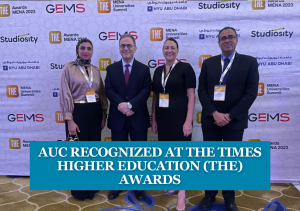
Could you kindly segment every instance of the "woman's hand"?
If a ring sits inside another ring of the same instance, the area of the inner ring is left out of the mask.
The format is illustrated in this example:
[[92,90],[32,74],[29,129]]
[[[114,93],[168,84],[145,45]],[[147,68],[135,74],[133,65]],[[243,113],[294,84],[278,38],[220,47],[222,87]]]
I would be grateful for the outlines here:
[[185,137],[188,137],[191,133],[192,135],[192,124],[193,123],[189,122],[186,121],[183,126],[183,132]]
[[79,133],[80,131],[78,125],[72,120],[68,120],[68,130],[71,135],[76,135],[78,131]]
[[156,120],[155,119],[155,115],[153,115],[152,118],[151,128],[153,133],[157,134],[158,133]]

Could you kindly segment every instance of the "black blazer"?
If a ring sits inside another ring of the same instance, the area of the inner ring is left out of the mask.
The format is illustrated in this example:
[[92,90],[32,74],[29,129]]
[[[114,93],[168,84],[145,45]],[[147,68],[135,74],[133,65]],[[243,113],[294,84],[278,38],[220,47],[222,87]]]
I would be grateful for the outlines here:
[[259,79],[258,66],[257,60],[253,57],[236,53],[234,60],[230,69],[227,74],[225,101],[214,101],[214,86],[219,84],[219,82],[222,70],[221,63],[221,55],[215,56],[207,59],[203,62],[201,72],[199,78],[198,96],[202,106],[202,113],[201,122],[204,127],[214,127],[214,120],[211,114],[215,111],[223,113],[229,113],[235,117],[225,126],[229,129],[244,129],[248,127],[248,111],[257,96]]
[[108,128],[117,132],[119,132],[123,127],[125,122],[126,116],[117,109],[118,105],[123,102],[130,102],[132,106],[132,110],[136,113],[129,117],[128,118],[130,122],[136,131],[140,131],[149,127],[150,127],[150,120],[148,111],[147,106],[147,100],[150,94],[151,88],[151,80],[150,71],[149,67],[141,63],[136,60],[133,61],[132,69],[130,75],[127,87],[126,88],[122,64],[122,59],[120,61],[112,64],[107,67],[107,73],[105,81],[105,91],[106,95],[110,102],[108,121]]

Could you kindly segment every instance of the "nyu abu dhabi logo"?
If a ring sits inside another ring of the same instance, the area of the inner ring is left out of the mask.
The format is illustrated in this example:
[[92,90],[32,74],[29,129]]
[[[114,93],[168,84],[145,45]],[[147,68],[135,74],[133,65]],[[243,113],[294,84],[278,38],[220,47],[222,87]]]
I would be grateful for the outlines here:
[[[293,31],[291,31],[285,30],[284,29],[286,28],[277,28],[279,29],[275,29],[266,31],[251,31],[251,37],[257,38],[260,37],[268,37],[266,38],[273,37],[286,37],[291,38],[293,34]],[[282,30],[284,30],[283,32]]]
[[123,33],[117,32],[100,32],[99,35],[99,39],[102,41],[110,40],[109,41],[115,40],[119,40],[122,35],[125,34],[129,34],[133,36],[136,41],[138,38],[137,32],[135,31],[130,31],[128,32]]
[[73,13],[84,13],[85,11],[85,9],[84,4],[80,3],[76,4],[69,4],[71,5],[63,4],[48,4],[46,7],[46,11],[49,13]]
[[241,3],[239,3],[233,2],[229,0],[224,0],[226,1],[220,1],[212,3],[207,3],[211,1],[208,1],[204,3],[205,2],[200,2],[198,5],[198,9],[233,9],[238,10]]
[[8,4],[0,4],[0,17],[9,17],[10,15],[10,5]]

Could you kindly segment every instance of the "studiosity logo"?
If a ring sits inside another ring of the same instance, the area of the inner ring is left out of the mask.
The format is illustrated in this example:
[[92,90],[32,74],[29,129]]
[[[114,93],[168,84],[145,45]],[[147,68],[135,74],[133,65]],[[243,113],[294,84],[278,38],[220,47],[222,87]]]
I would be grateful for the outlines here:
[[198,9],[234,9],[238,10],[240,5],[240,3],[238,3],[232,2],[228,0],[223,0],[225,1],[220,1],[213,3],[206,3],[210,1],[205,2],[201,2],[197,5],[199,6]]
[[282,31],[286,28],[277,28],[279,29],[275,29],[267,31],[252,31],[251,33],[251,37],[286,37],[291,38],[293,34],[293,31],[286,31],[288,30]]
[[38,37],[28,36],[31,34],[27,33],[29,34],[18,35],[14,37],[9,37],[1,36],[0,38],[0,42],[4,43],[5,42],[19,42],[17,43],[22,42],[20,43],[27,42],[32,42],[36,43],[38,39]]

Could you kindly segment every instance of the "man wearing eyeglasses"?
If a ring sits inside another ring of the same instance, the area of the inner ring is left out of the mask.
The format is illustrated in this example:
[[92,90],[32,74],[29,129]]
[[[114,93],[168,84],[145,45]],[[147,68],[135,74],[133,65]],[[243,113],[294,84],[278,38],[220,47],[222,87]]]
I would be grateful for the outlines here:
[[[202,105],[202,115],[201,120],[203,136],[203,141],[242,141],[244,129],[248,127],[248,111],[256,98],[258,89],[259,77],[257,60],[253,57],[246,55],[236,53],[236,46],[238,43],[238,39],[235,28],[230,27],[226,27],[219,31],[219,39],[218,43],[221,50],[222,54],[207,59],[203,62],[201,72],[199,78],[198,97]],[[226,207],[228,211],[238,211],[235,201],[235,192],[232,190],[223,190],[222,192]],[[205,210],[210,208],[218,192],[217,190],[205,191],[205,195],[200,204],[200,209]]]
[[[112,64],[107,67],[107,73],[105,81],[105,93],[110,102],[110,105],[108,119],[108,128],[111,129],[111,135],[112,141],[128,141],[128,134],[130,136],[131,141],[147,141],[147,132],[150,125],[150,120],[147,105],[147,100],[150,94],[151,86],[150,68],[134,59],[134,54],[137,50],[135,38],[129,34],[125,34],[120,37],[119,44],[119,49],[122,59],[116,63]],[[118,197],[121,191],[114,190],[109,193],[108,198],[112,200]],[[144,200],[146,195],[144,191],[135,191],[137,200]]]

